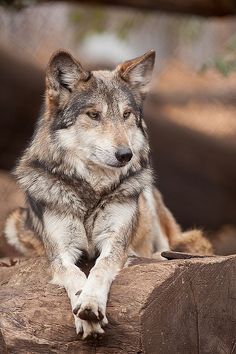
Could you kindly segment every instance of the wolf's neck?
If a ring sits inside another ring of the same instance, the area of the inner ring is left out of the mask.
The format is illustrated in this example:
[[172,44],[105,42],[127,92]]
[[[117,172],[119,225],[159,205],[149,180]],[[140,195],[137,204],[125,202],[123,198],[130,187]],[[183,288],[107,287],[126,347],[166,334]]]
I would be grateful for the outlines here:
[[103,193],[104,189],[108,189],[119,182],[121,175],[125,172],[124,169],[114,168],[113,169],[109,168],[102,167],[94,164],[87,163],[83,161],[79,158],[75,158],[73,162],[73,167],[75,170],[77,175],[82,178],[91,185],[92,188],[98,193]]

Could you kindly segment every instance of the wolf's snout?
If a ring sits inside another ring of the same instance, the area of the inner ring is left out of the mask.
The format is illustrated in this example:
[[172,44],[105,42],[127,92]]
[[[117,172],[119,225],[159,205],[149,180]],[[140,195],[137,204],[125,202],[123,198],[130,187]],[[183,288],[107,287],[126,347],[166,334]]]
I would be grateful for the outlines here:
[[118,149],[115,154],[116,158],[120,163],[124,164],[130,161],[133,155],[131,149],[127,147],[122,147]]

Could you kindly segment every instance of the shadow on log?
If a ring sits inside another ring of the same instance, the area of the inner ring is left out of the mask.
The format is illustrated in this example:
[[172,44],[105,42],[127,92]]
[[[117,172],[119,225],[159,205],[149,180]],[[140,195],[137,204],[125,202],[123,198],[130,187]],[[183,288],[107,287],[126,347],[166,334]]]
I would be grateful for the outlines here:
[[187,260],[179,260],[158,262],[153,260],[134,259],[131,266],[122,270],[112,285],[107,308],[109,324],[104,338],[100,340],[81,341],[76,335],[69,302],[64,290],[49,283],[48,264],[44,258],[21,260],[14,265],[8,267],[3,265],[0,269],[0,281],[1,285],[0,298],[1,328],[0,353],[23,353],[70,353],[89,354],[94,353],[101,354],[112,353],[116,354],[139,353],[155,354],[190,353],[235,353],[236,347],[236,313],[235,309],[236,289],[236,256],[216,257]]

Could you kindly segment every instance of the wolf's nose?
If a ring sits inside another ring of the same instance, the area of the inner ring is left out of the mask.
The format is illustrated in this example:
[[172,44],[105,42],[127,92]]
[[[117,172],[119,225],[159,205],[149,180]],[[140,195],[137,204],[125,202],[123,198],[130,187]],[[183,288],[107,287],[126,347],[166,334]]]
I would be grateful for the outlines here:
[[118,161],[122,163],[126,163],[131,160],[131,159],[133,155],[131,149],[127,147],[123,147],[119,148],[116,152],[115,155]]

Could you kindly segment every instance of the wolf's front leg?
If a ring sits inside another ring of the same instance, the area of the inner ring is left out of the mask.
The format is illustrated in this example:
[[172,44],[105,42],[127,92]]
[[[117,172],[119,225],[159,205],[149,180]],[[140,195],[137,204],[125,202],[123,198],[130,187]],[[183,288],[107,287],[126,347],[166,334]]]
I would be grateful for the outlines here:
[[[68,258],[66,262],[62,259],[58,258],[57,260],[53,262],[51,266],[53,271],[53,283],[57,285],[63,286],[66,290],[71,303],[72,310],[75,308],[78,302],[78,295],[82,290],[86,281],[86,276],[74,263],[73,265],[72,259]],[[74,315],[75,325],[77,334],[81,334],[85,337],[90,334],[96,335],[104,333],[104,332],[99,323],[93,323],[81,320],[78,316]]]
[[[86,281],[86,276],[75,264],[80,258],[82,254],[81,249],[86,249],[87,245],[87,239],[83,224],[78,220],[68,216],[66,217],[61,217],[47,210],[44,215],[44,235],[43,240],[51,266],[53,278],[52,282],[65,288],[71,303],[72,309],[77,305],[78,298],[78,294],[82,289]],[[96,333],[104,333],[99,323],[90,324],[74,315],[76,330],[77,333],[86,334],[91,332]]]
[[[94,323],[99,323],[104,327],[108,322],[106,316],[106,307],[107,299],[110,287],[111,284],[118,272],[123,266],[127,258],[126,253],[124,250],[118,252],[123,254],[116,255],[116,253],[113,248],[109,255],[101,254],[97,260],[96,264],[92,269],[79,297],[74,312],[80,319],[88,321]],[[84,332],[84,339],[86,336]],[[89,336],[92,333],[88,333]]]
[[[96,220],[93,233],[94,241],[98,250],[100,251],[100,255],[91,271],[79,297],[74,312],[80,319],[88,321],[91,323],[100,323],[102,326],[108,323],[106,316],[106,307],[109,290],[112,282],[119,271],[123,266],[127,258],[127,252],[130,241],[130,238],[136,223],[136,204],[133,200],[128,203],[118,203],[110,205],[102,211],[100,213]],[[83,338],[86,338],[86,334],[84,334]],[[87,336],[91,334],[92,333],[88,333]]]
[[[76,306],[78,296],[76,294],[81,291],[85,283],[86,279],[86,275],[74,264],[72,259],[69,256],[66,262],[63,258],[59,256],[56,260],[52,262],[51,266],[53,277],[52,283],[57,285],[62,286],[66,289],[68,296],[70,300],[72,309]],[[75,325],[77,334],[83,332],[82,320],[81,322],[78,317],[74,316],[75,321]]]

